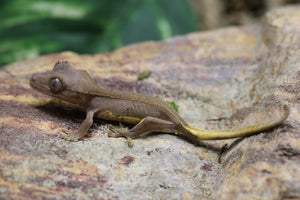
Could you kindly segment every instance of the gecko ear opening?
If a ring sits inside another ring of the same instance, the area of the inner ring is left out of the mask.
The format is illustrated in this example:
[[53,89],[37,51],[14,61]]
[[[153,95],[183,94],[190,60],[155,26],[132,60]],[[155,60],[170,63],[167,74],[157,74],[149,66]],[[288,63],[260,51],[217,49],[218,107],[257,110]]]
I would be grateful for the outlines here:
[[48,85],[51,91],[52,92],[56,94],[61,92],[65,89],[63,83],[59,78],[55,77],[53,78],[51,78],[48,83]]

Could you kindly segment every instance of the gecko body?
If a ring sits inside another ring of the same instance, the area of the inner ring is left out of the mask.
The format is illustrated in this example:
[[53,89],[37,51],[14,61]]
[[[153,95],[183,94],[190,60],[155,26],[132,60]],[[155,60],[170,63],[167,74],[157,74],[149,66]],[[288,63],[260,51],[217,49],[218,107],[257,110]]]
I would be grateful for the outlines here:
[[78,105],[86,111],[86,118],[79,127],[78,131],[70,134],[66,134],[61,137],[70,141],[76,141],[83,138],[86,134],[93,122],[93,117],[108,120],[123,122],[137,125],[130,129],[122,128],[118,129],[110,125],[109,137],[125,137],[129,139],[134,138],[147,133],[152,132],[174,133],[177,135],[183,136],[193,140],[205,140],[226,139],[240,137],[250,135],[273,127],[282,123],[287,117],[290,111],[285,106],[285,111],[282,116],[275,120],[235,130],[221,130],[221,131],[197,129],[188,124],[170,105],[161,99],[143,94],[109,90],[97,85],[95,81],[86,71],[73,69],[68,62],[57,62],[52,71],[33,74],[30,80],[30,86],[35,90],[67,102]]

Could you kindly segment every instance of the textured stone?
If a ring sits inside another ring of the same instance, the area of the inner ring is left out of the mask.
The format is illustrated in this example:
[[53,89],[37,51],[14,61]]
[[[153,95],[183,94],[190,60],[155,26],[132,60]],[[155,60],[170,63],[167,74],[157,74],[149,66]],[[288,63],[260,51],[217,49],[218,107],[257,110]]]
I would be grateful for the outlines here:
[[[300,198],[300,38],[299,28],[300,16],[300,6],[295,6],[275,10],[268,13],[260,26],[234,27],[207,32],[191,34],[172,38],[162,42],[147,42],[126,47],[110,53],[95,55],[80,55],[70,52],[43,56],[35,59],[11,64],[0,70],[0,199],[240,199],[293,199]],[[210,129],[221,128],[240,127],[263,120],[271,119],[280,113],[280,109],[276,110],[279,101],[289,106],[291,111],[289,117],[285,123],[278,127],[250,137],[229,140],[202,142],[191,142],[173,135],[153,134],[134,140],[134,148],[128,148],[125,138],[108,138],[107,133],[108,121],[97,120],[89,132],[91,136],[74,143],[59,139],[64,129],[76,131],[85,116],[77,107],[65,104],[32,90],[29,86],[29,79],[32,73],[51,69],[56,62],[66,60],[78,69],[85,69],[101,84],[108,88],[157,95],[176,102],[179,106],[179,112],[188,121],[197,127]],[[151,76],[143,81],[137,81],[138,74],[148,69],[152,70]]]

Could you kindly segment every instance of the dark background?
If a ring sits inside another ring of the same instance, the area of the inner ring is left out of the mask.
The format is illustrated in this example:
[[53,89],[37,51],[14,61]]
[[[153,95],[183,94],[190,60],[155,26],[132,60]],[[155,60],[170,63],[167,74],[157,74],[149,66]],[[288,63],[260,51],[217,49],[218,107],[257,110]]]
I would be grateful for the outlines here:
[[257,23],[267,10],[287,4],[299,3],[300,0],[59,0],[0,0],[0,66],[4,65],[17,61],[32,58],[44,54],[61,52],[67,50],[82,54],[94,54],[113,50],[129,44],[149,40],[162,40],[174,36],[202,30],[212,29],[225,26]]

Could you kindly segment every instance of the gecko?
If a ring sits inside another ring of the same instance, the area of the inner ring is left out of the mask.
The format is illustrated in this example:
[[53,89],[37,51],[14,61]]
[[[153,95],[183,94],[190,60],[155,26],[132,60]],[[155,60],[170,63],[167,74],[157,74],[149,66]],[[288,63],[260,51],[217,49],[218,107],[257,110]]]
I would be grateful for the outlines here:
[[30,80],[30,86],[34,89],[40,92],[70,103],[78,105],[86,112],[86,117],[76,132],[62,135],[63,139],[71,141],[77,141],[83,138],[86,134],[93,122],[94,117],[106,120],[117,121],[136,125],[129,129],[123,127],[118,129],[109,124],[108,137],[126,137],[130,143],[131,139],[149,133],[167,133],[174,134],[185,137],[192,140],[208,140],[227,139],[246,136],[274,127],[282,123],[289,116],[289,110],[287,106],[284,106],[284,114],[277,119],[235,130],[212,130],[198,129],[192,126],[187,122],[167,103],[162,99],[148,95],[136,93],[108,89],[100,86],[96,82],[85,70],[76,70],[66,61],[55,63],[53,70],[39,73],[34,73]]

